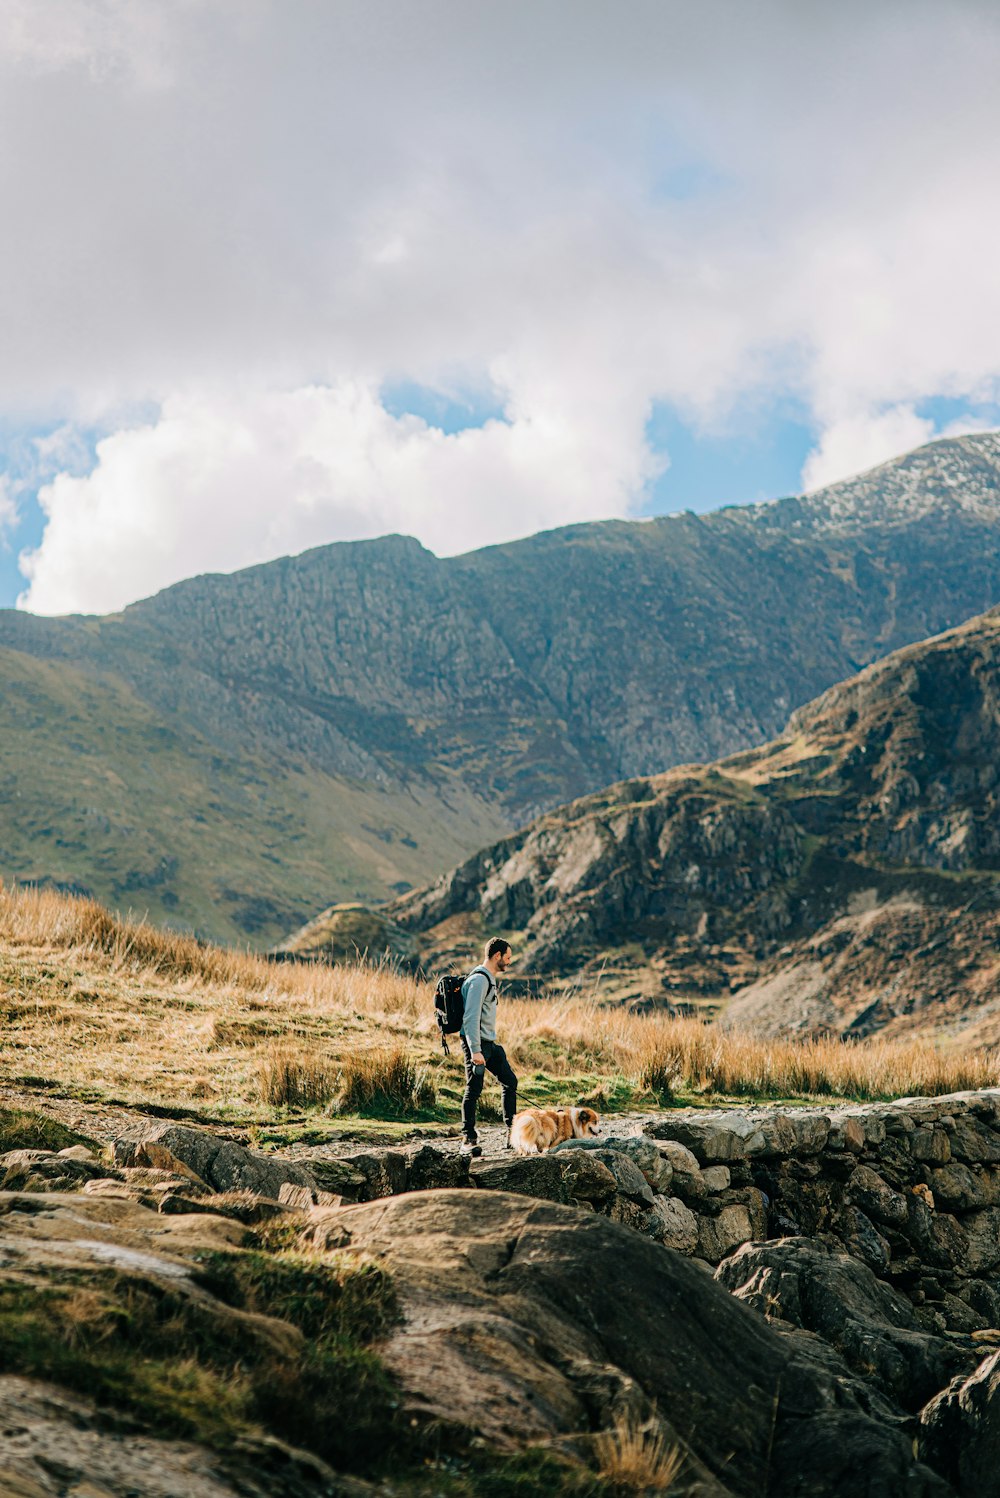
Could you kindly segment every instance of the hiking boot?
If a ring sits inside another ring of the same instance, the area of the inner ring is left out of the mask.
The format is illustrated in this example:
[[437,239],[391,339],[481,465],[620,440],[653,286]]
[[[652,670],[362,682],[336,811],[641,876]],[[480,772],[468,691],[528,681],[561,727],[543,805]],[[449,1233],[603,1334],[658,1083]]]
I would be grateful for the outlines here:
[[474,1140],[466,1138],[461,1143],[459,1153],[464,1156],[476,1157],[480,1157],[483,1152],[481,1146]]
[[513,1149],[512,1140],[512,1125],[508,1123],[506,1130],[506,1139],[503,1148],[508,1151]]

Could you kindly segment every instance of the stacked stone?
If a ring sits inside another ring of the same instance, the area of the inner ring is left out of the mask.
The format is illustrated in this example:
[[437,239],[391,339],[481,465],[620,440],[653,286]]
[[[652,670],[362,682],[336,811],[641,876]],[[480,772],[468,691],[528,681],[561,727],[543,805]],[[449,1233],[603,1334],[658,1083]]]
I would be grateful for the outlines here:
[[725,1165],[734,1184],[756,1188],[765,1201],[765,1227],[743,1239],[806,1236],[840,1246],[909,1298],[929,1330],[967,1332],[1000,1325],[1000,1089],[931,1099],[912,1099],[819,1112],[753,1109],[664,1119],[648,1126],[649,1134],[677,1139],[691,1149],[705,1170]]

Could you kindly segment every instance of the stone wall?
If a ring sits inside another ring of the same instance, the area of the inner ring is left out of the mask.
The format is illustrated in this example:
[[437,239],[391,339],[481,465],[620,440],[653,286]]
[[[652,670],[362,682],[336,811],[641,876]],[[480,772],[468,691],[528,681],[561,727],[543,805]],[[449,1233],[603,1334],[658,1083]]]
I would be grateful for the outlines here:
[[303,1155],[293,1160],[257,1154],[199,1131],[163,1123],[115,1146],[116,1165],[126,1179],[132,1167],[169,1169],[172,1160],[219,1192],[248,1189],[296,1205],[358,1202],[415,1190],[456,1186],[508,1191],[595,1210],[713,1268],[747,1242],[806,1237],[844,1251],[908,1299],[927,1331],[967,1333],[1000,1326],[1000,1089],[984,1092],[827,1109],[755,1107],[726,1111],[675,1110],[644,1122],[644,1134],[569,1142],[546,1155],[469,1160],[442,1143],[348,1151],[336,1157]]
[[[753,1221],[743,1239],[806,1236],[839,1246],[909,1298],[929,1330],[967,1332],[1000,1326],[1000,1090],[827,1110],[748,1109],[719,1114],[668,1116],[648,1128],[651,1135],[684,1143],[698,1158],[702,1180],[720,1167],[729,1171],[729,1186],[698,1204],[685,1181],[677,1191],[704,1223],[706,1212],[733,1226],[720,1256],[733,1250],[741,1195],[760,1199],[764,1231]],[[697,1252],[716,1263],[715,1247],[701,1230]]]

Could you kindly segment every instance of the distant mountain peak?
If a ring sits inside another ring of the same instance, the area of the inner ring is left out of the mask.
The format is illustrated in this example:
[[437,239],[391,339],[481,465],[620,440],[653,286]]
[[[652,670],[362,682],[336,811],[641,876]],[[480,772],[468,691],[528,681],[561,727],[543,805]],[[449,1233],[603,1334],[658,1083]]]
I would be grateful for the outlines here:
[[854,529],[860,524],[904,524],[939,511],[963,511],[983,519],[1000,520],[1000,432],[993,431],[954,437],[941,438],[885,462],[857,476],[805,494],[799,500],[803,518],[813,527]]

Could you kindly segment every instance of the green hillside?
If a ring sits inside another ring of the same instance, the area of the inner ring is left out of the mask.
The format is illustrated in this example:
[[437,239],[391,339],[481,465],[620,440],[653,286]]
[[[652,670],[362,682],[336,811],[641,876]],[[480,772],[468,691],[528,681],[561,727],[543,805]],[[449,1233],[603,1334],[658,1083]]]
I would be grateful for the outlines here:
[[237,941],[266,939],[300,917],[319,890],[335,889],[341,898],[381,898],[387,888],[413,886],[446,861],[466,852],[469,836],[494,836],[498,828],[452,778],[440,776],[434,795],[428,784],[409,790],[346,780],[254,745],[230,755],[185,725],[173,726],[119,677],[59,661],[42,661],[0,649],[0,671],[4,685],[0,783],[5,811],[0,822],[0,864],[7,876],[95,894],[112,905]]

